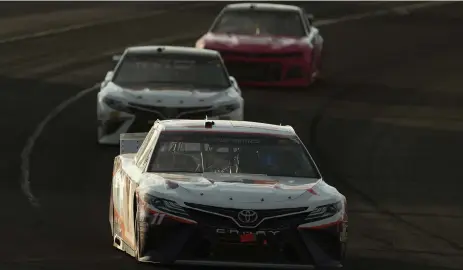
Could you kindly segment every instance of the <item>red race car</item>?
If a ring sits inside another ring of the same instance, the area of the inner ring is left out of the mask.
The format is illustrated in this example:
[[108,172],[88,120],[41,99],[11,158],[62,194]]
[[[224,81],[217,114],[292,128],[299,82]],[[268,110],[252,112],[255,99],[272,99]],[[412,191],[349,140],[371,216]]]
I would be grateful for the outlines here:
[[313,16],[307,13],[300,7],[289,5],[254,3],[239,3],[228,5],[222,10],[207,33],[196,42],[196,47],[215,50],[220,52],[230,74],[236,78],[240,85],[255,87],[263,86],[294,87],[308,86],[319,76],[322,58],[323,39],[317,28],[313,26]]

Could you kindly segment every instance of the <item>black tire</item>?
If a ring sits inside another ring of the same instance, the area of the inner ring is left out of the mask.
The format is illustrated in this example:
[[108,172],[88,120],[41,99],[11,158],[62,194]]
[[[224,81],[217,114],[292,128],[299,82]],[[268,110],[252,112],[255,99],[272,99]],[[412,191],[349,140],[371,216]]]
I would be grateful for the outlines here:
[[96,139],[96,144],[101,147],[104,146],[99,142],[100,136],[99,138],[100,133],[99,135],[99,130],[98,130],[100,126],[100,124],[98,120],[96,122],[95,134],[96,133],[95,135]]
[[100,128],[100,123],[97,119],[96,124],[95,133],[96,141],[96,145],[101,148],[103,149],[108,148],[111,146],[109,145],[103,144],[99,142],[100,136],[98,129]]
[[340,241],[340,260],[341,264],[344,264],[346,257],[347,252],[348,238],[347,238],[342,241]]
[[324,49],[322,48],[320,52],[320,57],[319,62],[320,62],[317,68],[320,74],[322,73],[323,69],[323,65],[324,53]]
[[344,264],[347,252],[347,243],[341,243],[341,256],[340,261],[343,265]]
[[136,261],[140,261],[140,235],[139,216],[138,205],[135,200],[134,206],[135,216],[134,224],[135,242],[135,258],[138,260]]

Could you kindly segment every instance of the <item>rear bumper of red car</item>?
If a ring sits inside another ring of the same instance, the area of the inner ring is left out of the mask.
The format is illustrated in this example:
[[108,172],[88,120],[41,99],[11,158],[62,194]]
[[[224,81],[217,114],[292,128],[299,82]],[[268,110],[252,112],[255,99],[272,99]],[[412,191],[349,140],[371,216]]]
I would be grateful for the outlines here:
[[240,86],[261,87],[301,87],[309,85],[311,83],[312,77],[311,63],[305,59],[300,57],[298,58],[262,58],[254,59],[249,57],[245,58],[241,57],[224,56],[224,61],[231,76],[235,77]]

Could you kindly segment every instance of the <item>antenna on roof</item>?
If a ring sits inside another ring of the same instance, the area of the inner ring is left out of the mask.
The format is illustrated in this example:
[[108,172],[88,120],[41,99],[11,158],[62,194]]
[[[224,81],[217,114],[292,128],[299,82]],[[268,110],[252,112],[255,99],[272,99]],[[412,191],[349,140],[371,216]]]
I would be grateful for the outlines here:
[[211,128],[215,125],[214,121],[208,121],[207,116],[206,114],[205,121],[205,128]]

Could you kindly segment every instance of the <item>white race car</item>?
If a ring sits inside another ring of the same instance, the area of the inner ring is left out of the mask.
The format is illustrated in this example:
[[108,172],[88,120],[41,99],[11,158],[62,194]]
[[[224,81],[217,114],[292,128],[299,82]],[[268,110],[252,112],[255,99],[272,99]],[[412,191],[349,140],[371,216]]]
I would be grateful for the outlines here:
[[235,79],[229,75],[218,52],[209,50],[184,47],[164,46],[145,46],[141,47],[128,47],[122,55],[113,57],[117,64],[114,70],[108,72],[105,79],[101,84],[101,88],[97,98],[98,140],[99,144],[118,144],[120,134],[130,132],[146,132],[157,119],[204,119],[206,116],[211,119],[243,120],[243,111],[244,101],[241,95],[241,91]]
[[114,161],[109,218],[114,246],[130,254],[140,261],[168,264],[262,267],[268,268],[281,267],[285,268],[340,267],[345,256],[347,237],[347,204],[345,196],[324,181],[312,158],[292,127],[242,121],[210,120],[165,120],[156,122],[148,133],[126,134],[121,135],[120,153]]

